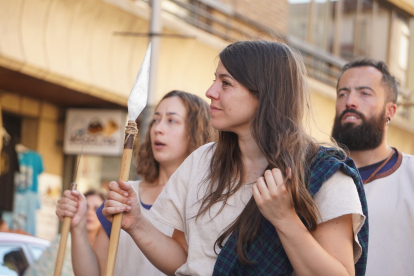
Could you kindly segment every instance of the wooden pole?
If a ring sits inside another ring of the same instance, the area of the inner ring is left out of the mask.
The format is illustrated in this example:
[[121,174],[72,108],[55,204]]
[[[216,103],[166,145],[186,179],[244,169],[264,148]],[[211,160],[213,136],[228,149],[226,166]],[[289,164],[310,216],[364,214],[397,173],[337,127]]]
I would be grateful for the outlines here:
[[[121,169],[119,179],[125,182],[129,181],[128,180],[130,169],[132,154],[133,143],[136,136],[138,132],[136,123],[133,121],[128,121],[128,125],[126,129],[125,134],[124,148],[122,158]],[[114,272],[116,258],[118,247],[121,228],[121,224],[123,215],[124,214],[120,213],[113,216],[109,247],[106,267],[104,276],[112,276]]]
[[[72,218],[70,217],[64,217],[63,225],[62,227],[61,236],[58,253],[54,272],[54,276],[60,276],[62,271],[63,263],[65,255],[66,248],[68,237],[69,232]],[[77,185],[74,181],[71,185],[71,190],[76,190],[77,186]]]

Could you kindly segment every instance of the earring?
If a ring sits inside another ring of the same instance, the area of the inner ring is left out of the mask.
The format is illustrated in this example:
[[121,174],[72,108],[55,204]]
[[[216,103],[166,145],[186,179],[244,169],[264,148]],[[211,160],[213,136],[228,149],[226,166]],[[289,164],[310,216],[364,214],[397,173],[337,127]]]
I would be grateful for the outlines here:
[[388,126],[390,122],[391,118],[389,117],[387,117],[387,121],[386,126]]

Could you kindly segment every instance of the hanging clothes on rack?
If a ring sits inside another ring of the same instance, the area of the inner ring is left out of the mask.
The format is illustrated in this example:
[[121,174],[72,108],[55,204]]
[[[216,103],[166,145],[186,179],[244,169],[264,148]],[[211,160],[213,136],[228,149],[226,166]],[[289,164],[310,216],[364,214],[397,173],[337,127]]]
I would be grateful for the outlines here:
[[17,227],[34,235],[36,235],[36,210],[40,209],[40,202],[38,192],[38,175],[43,172],[43,165],[41,156],[36,152],[29,149],[18,143],[16,146],[20,168],[20,172],[16,174],[15,179],[15,188],[16,186],[15,201],[13,215],[13,220],[14,228]]
[[40,202],[38,192],[38,175],[43,172],[43,163],[40,154],[27,148],[20,144],[15,145],[19,163],[19,173],[16,173],[14,181],[15,189],[13,211],[12,213],[4,212],[3,217],[5,221],[7,221],[9,228],[15,230],[20,229],[29,233],[35,236],[36,234],[36,210],[40,209]]
[[0,210],[0,214],[4,211],[13,211],[13,209],[15,186],[14,182],[15,180],[15,173],[19,171],[19,164],[17,154],[15,150],[15,145],[13,141],[7,132],[2,126],[1,131],[1,138],[3,146],[0,153]]

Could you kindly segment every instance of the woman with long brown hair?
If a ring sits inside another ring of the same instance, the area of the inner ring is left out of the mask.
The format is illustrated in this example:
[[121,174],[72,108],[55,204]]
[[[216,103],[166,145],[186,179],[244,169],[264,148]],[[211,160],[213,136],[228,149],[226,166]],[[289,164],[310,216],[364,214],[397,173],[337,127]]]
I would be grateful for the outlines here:
[[219,131],[219,142],[205,145],[191,154],[174,174],[149,213],[159,221],[175,228],[173,237],[167,237],[156,231],[146,218],[142,216],[134,193],[128,184],[111,182],[110,189],[115,192],[110,194],[103,213],[109,220],[114,213],[125,212],[122,226],[131,236],[150,261],[163,272],[170,275],[291,275],[362,275],[365,269],[368,229],[365,197],[359,176],[353,163],[338,149],[321,147],[305,132],[303,124],[305,109],[309,105],[305,81],[305,68],[299,57],[285,44],[266,41],[243,41],[229,45],[220,54],[220,60],[215,73],[216,79],[205,95],[211,100],[210,111],[212,126]]
[[[207,103],[198,96],[184,92],[175,90],[166,94],[157,105],[145,139],[137,151],[137,174],[142,177],[142,181],[132,181],[128,182],[136,193],[142,214],[147,215],[152,205],[165,186],[169,178],[191,152],[203,145],[214,140],[216,133],[210,123]],[[72,261],[75,275],[103,275],[107,258],[111,225],[102,215],[103,204],[96,212],[102,226],[95,241],[91,247],[86,241],[86,229],[85,225],[87,220],[84,197],[79,191],[65,191],[63,197],[58,203],[56,213],[62,221],[64,216],[72,217],[71,231],[72,237]],[[115,275],[164,275],[155,268],[145,257],[128,234],[121,230],[119,246],[115,269]],[[173,230],[170,226],[162,224],[150,218],[157,230],[168,236],[172,236]]]

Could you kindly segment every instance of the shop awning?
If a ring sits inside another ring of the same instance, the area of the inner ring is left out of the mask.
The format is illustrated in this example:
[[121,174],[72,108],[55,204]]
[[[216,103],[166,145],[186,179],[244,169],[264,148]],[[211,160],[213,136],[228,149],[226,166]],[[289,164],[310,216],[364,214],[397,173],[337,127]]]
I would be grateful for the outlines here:
[[126,105],[123,105],[118,102],[113,102],[109,100],[91,95],[81,92],[43,80],[15,71],[0,66],[0,88],[10,92],[15,93],[36,99],[50,102],[64,108],[69,107],[115,108],[126,108]]

